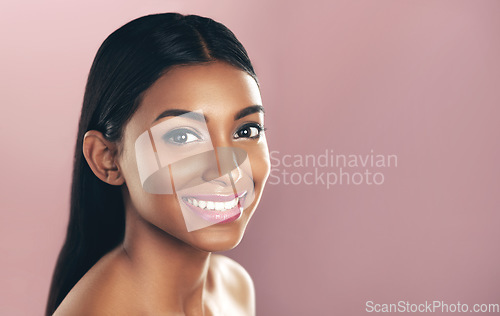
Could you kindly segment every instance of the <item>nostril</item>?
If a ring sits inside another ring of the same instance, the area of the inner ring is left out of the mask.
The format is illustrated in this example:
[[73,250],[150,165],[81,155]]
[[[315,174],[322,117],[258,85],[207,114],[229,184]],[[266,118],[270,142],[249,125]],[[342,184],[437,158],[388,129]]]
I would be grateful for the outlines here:
[[206,182],[210,182],[221,186],[226,187],[232,186],[233,180],[232,182],[229,174],[225,174],[219,177],[213,178]]
[[212,166],[208,168],[202,173],[202,180],[204,180],[206,182],[211,182],[217,180],[220,176],[219,170],[218,170],[216,166]]

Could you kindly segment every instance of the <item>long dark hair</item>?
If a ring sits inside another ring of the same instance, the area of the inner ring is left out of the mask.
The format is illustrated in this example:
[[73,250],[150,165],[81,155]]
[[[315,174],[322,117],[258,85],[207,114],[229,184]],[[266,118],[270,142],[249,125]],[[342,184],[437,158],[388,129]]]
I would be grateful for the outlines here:
[[122,242],[125,230],[125,214],[121,187],[107,184],[96,177],[91,170],[82,154],[83,136],[88,130],[98,130],[111,142],[121,141],[123,127],[140,105],[143,93],[162,75],[172,66],[208,62],[218,60],[226,62],[248,73],[257,81],[253,67],[244,48],[231,31],[221,24],[211,19],[194,15],[183,15],[176,13],[164,13],[141,17],[126,24],[108,36],[99,49],[93,62],[87,81],[79,125],[75,152],[71,195],[70,216],[65,242],[59,255],[52,279],[46,311],[46,315],[52,315],[67,294],[83,275],[104,255]]

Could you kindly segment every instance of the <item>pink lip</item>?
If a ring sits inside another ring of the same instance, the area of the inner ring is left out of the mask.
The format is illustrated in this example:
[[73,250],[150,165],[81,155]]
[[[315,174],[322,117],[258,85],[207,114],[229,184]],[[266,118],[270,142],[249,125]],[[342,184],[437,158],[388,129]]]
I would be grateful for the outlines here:
[[233,195],[195,195],[183,196],[182,199],[183,203],[192,211],[197,215],[209,222],[214,224],[219,223],[228,223],[237,220],[242,214],[244,202],[247,191],[238,194],[239,200],[238,204],[234,208],[227,210],[223,211],[203,209],[195,206],[186,201],[188,198],[192,198],[217,202],[227,202],[232,200],[236,197]]

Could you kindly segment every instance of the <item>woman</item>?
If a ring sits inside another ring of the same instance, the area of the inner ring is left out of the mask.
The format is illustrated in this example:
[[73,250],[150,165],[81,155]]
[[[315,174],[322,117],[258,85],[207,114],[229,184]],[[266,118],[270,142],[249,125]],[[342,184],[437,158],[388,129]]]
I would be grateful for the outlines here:
[[270,168],[268,149],[264,133],[263,111],[257,79],[245,49],[229,29],[213,20],[197,16],[167,13],[141,17],[124,25],[105,40],[98,51],[89,74],[79,126],[74,164],[70,218],[66,240],[59,256],[51,286],[46,314],[65,315],[251,315],[255,313],[253,284],[250,277],[240,265],[228,258],[210,253],[231,249],[240,242],[247,224],[259,202]]

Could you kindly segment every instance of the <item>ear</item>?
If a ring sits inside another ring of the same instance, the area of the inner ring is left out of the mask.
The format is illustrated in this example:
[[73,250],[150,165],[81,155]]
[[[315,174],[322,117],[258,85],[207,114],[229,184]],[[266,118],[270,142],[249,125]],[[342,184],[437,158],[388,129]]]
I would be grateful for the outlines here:
[[101,132],[95,130],[91,130],[84,135],[83,146],[83,154],[88,164],[96,176],[103,181],[111,185],[122,185],[124,182],[124,178],[117,163],[117,152],[118,152],[116,144],[105,139]]

